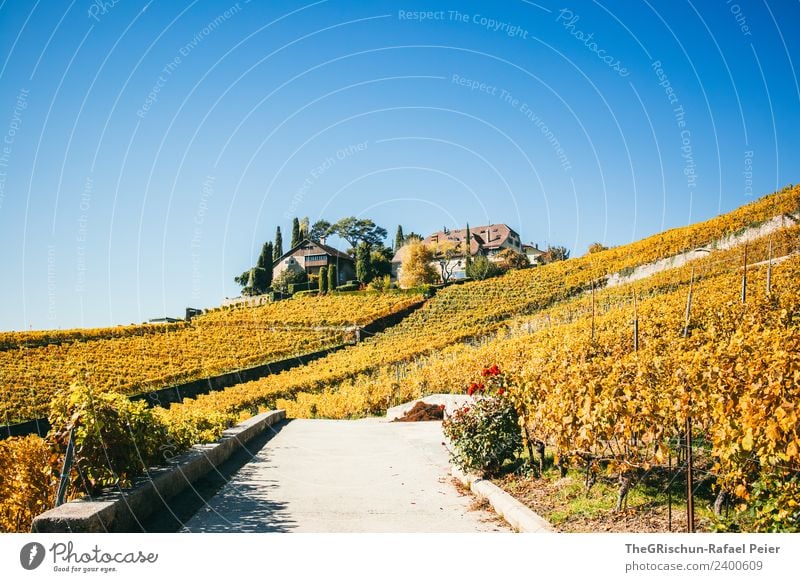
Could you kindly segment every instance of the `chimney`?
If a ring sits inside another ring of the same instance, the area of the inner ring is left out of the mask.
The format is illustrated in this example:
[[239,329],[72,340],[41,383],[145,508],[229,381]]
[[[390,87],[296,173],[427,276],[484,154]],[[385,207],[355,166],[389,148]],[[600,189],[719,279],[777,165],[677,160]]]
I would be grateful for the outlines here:
[[320,244],[325,245],[326,243],[326,236],[324,235],[322,235],[319,240]]

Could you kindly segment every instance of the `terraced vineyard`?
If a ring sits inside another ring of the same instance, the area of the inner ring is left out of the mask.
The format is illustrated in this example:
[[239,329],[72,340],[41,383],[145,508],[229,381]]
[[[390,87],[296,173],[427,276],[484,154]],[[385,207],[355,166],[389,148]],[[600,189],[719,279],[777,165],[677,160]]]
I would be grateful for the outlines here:
[[[515,317],[536,312],[588,290],[594,282],[602,282],[607,275],[669,256],[673,252],[691,250],[765,221],[777,214],[796,212],[800,205],[800,186],[763,198],[732,213],[705,222],[666,232],[635,243],[579,258],[538,268],[511,272],[503,277],[445,288],[417,312],[379,336],[295,370],[230,388],[224,392],[199,397],[191,406],[237,412],[255,406],[273,406],[279,398],[283,406],[298,393],[340,389],[365,379],[359,376],[385,374],[397,387],[395,391],[404,389],[397,380],[397,367],[466,340],[491,334]],[[376,404],[368,409],[372,413],[384,408],[393,395],[373,393],[370,400]]]
[[335,296],[286,301],[253,308],[222,309],[194,318],[190,324],[146,325],[81,331],[12,333],[4,334],[0,339],[6,349],[0,352],[0,419],[6,423],[46,416],[49,404],[57,390],[69,385],[74,370],[85,370],[91,383],[97,388],[108,389],[128,395],[312,352],[353,341],[353,334],[346,326],[362,325],[420,303],[423,299],[420,295],[386,294],[371,296]]

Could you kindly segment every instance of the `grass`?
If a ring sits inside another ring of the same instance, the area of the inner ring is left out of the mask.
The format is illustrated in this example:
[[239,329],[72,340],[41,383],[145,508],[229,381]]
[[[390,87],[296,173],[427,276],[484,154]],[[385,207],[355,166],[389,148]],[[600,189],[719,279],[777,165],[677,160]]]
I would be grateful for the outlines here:
[[[586,490],[586,469],[570,468],[562,478],[560,469],[554,465],[551,455],[546,459],[545,470],[541,478],[534,477],[528,469],[527,454],[505,466],[505,474],[495,480],[497,484],[549,521],[559,530],[575,532],[627,531],[632,532],[669,532],[668,504],[669,492],[672,496],[672,532],[686,531],[686,490],[685,473],[677,474],[655,469],[641,474],[628,494],[626,509],[616,512],[618,487],[615,475],[595,474],[594,483]],[[694,490],[695,508],[695,527],[697,531],[747,530],[743,521],[746,517],[731,511],[728,519],[716,517],[712,511],[715,494],[708,481],[696,481]]]

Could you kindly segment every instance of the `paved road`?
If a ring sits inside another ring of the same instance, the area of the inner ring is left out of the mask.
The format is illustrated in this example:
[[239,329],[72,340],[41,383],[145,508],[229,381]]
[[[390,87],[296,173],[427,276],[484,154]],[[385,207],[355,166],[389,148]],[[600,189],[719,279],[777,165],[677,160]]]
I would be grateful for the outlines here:
[[470,510],[473,497],[459,493],[448,474],[447,452],[442,443],[440,422],[390,423],[382,419],[365,419],[356,421],[294,420],[287,423],[244,465],[184,525],[183,532],[461,532],[509,531],[494,515],[482,510]]

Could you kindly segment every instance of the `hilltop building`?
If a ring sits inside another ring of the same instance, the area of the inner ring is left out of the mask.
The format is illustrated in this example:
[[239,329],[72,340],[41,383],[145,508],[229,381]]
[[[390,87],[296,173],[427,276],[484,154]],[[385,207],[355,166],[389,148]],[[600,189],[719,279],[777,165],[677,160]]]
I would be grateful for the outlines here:
[[307,275],[318,275],[321,267],[327,267],[331,265],[337,265],[339,285],[355,278],[355,267],[353,258],[346,254],[326,244],[305,239],[276,260],[273,264],[273,281],[288,269],[298,272],[305,271]]
[[[542,253],[534,246],[522,244],[519,234],[506,224],[494,224],[481,226],[470,227],[469,252],[471,256],[484,255],[491,260],[497,260],[497,256],[503,249],[510,249],[519,253],[527,254],[523,247],[527,247],[532,255],[538,256],[535,252]],[[452,262],[453,274],[454,279],[465,278],[466,243],[467,229],[450,230],[445,228],[426,237],[423,241],[425,245],[433,247],[445,243],[452,244],[461,250],[460,255],[453,258]],[[392,276],[398,279],[406,247],[402,247],[395,254],[392,260]]]

